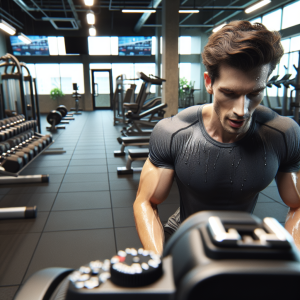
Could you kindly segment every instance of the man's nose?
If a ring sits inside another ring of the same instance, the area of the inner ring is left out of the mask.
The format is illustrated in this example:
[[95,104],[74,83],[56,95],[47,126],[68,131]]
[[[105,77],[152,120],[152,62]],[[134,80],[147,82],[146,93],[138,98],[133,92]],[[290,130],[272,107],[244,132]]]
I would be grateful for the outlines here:
[[233,113],[240,117],[244,117],[248,112],[249,105],[249,101],[248,101],[246,96],[245,95],[241,95],[234,103]]

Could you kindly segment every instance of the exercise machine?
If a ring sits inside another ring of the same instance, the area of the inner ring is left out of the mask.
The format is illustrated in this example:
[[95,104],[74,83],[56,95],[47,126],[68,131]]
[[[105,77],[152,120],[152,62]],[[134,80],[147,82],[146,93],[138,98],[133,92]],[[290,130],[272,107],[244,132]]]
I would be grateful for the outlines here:
[[118,157],[119,156],[125,156],[125,147],[132,146],[147,146],[149,145],[150,137],[148,136],[139,136],[141,137],[135,136],[131,136],[133,137],[118,137],[117,139],[118,141],[121,145],[121,149],[119,150],[114,151],[114,156]]
[[165,246],[162,257],[150,251],[143,249],[127,248],[118,252],[110,258],[102,261],[95,260],[74,270],[67,268],[50,268],[39,271],[31,276],[20,289],[14,300],[40,300],[45,299],[58,300],[131,299],[162,300],[229,299],[237,300],[244,299],[274,299],[293,298],[300,279],[300,256],[291,236],[274,218],[266,218],[262,220],[248,213],[242,212],[214,211],[203,211],[195,214],[187,219],[171,237]]
[[79,87],[78,87],[77,83],[73,83],[73,87],[74,93],[73,91],[72,97],[75,98],[75,108],[71,108],[70,110],[76,112],[73,114],[78,115],[80,115],[83,114],[78,111],[82,111],[82,108],[79,108],[79,98],[81,98],[81,96],[78,92]]

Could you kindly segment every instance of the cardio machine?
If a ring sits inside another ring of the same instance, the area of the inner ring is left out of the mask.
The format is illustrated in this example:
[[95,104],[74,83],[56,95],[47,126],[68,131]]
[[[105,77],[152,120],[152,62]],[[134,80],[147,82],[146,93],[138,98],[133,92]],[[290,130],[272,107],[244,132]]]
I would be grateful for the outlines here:
[[158,300],[231,299],[235,300],[246,299],[293,299],[300,279],[300,255],[289,234],[274,218],[267,218],[263,220],[244,212],[212,211],[204,211],[195,214],[187,219],[171,237],[165,246],[162,257],[150,251],[142,249],[127,248],[119,251],[111,259],[95,260],[75,270],[68,268],[50,268],[39,271],[31,276],[16,295],[15,300],[40,300],[44,299],[59,300],[94,300],[98,299],[107,300],[111,299],[134,300],[140,299],[151,300]]
[[151,135],[152,129],[145,130],[144,127],[149,127],[153,128],[156,124],[156,122],[162,119],[165,113],[164,108],[166,108],[168,104],[161,103],[161,97],[156,97],[151,99],[147,99],[150,93],[150,89],[152,84],[157,85],[162,85],[166,80],[153,75],[147,76],[140,71],[139,76],[143,81],[138,95],[135,103],[124,103],[123,106],[127,111],[125,115],[128,120],[128,124],[131,124],[127,127],[124,127],[121,132],[123,136],[138,136]]

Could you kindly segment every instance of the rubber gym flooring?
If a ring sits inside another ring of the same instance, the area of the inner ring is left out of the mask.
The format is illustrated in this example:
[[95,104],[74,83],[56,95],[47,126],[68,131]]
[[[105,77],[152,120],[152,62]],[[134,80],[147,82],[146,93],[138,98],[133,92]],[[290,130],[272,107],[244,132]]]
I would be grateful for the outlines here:
[[[76,268],[92,260],[109,258],[115,254],[117,250],[129,247],[137,247],[141,246],[135,227],[132,205],[134,201],[139,182],[140,174],[117,176],[116,167],[125,165],[126,158],[114,158],[113,150],[119,150],[120,146],[116,140],[122,127],[113,125],[113,116],[111,111],[95,111],[93,112],[84,112],[62,130],[53,135],[55,142],[53,148],[63,147],[66,153],[61,155],[42,155],[33,162],[23,171],[23,175],[44,174],[50,174],[50,183],[7,185],[0,186],[0,207],[32,206],[37,204],[38,210],[37,219],[0,220],[0,300],[11,300],[22,283],[33,273],[43,268],[52,267],[67,267]],[[276,217],[283,225],[288,209],[281,200],[274,182],[260,194],[254,214],[262,218],[266,216]],[[158,207],[161,220],[165,222],[168,218],[179,207],[179,197],[175,183],[166,201]],[[43,134],[47,125],[44,116],[42,120]],[[132,166],[142,166],[144,162],[134,162]]]

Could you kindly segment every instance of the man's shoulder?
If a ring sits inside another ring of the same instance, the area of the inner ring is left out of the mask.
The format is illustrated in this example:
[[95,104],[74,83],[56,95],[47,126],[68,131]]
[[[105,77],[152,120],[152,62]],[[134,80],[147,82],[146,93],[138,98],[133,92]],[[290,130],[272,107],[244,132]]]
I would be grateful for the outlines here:
[[176,115],[172,117],[168,118],[166,118],[158,122],[154,129],[162,133],[169,134],[173,134],[177,132],[182,129],[186,128],[198,122],[199,122],[199,111],[201,111],[202,107],[202,106],[197,105],[185,109],[180,112]]
[[271,130],[280,132],[284,134],[288,134],[291,132],[300,134],[300,128],[299,126],[292,118],[288,117],[282,116],[270,109],[261,105],[256,109],[256,113],[255,120],[256,122],[267,127]]

